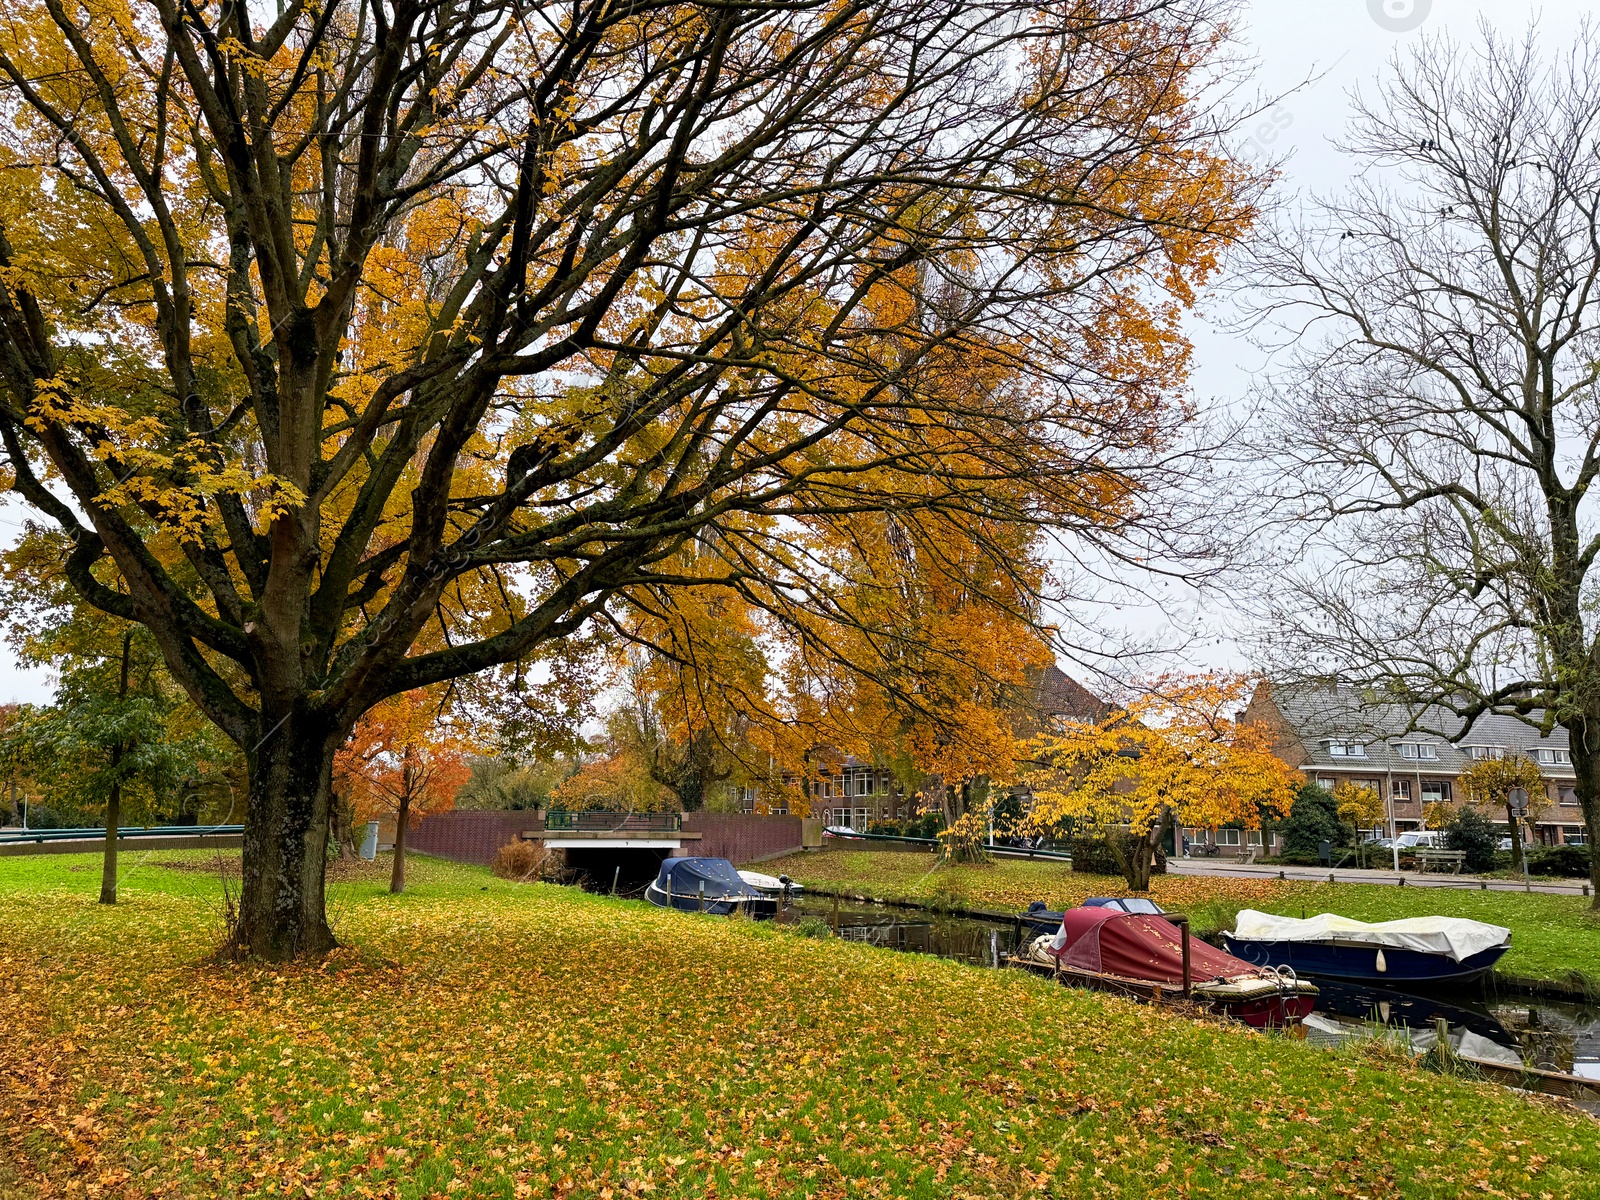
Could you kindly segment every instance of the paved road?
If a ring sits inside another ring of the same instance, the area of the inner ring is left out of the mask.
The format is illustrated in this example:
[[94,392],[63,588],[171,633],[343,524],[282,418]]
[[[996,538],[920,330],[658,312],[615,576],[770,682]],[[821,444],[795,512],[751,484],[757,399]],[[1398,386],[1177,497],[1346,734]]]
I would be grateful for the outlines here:
[[[1301,880],[1312,882],[1340,882],[1412,887],[1481,889],[1495,891],[1524,891],[1524,883],[1503,879],[1491,879],[1470,875],[1424,875],[1414,872],[1344,868],[1329,869],[1316,867],[1248,865],[1222,860],[1172,858],[1168,860],[1168,873],[1193,876],[1216,875],[1235,877]],[[1575,880],[1570,882],[1534,882],[1531,891],[1552,894],[1588,895],[1588,884]]]

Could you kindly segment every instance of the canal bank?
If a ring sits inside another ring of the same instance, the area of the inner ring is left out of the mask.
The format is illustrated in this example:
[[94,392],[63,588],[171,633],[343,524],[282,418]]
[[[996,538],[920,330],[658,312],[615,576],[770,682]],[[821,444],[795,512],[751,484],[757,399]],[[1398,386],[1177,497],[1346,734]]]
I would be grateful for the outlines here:
[[[1600,1008],[1581,995],[1562,995],[1546,981],[1522,982],[1491,976],[1485,982],[1413,993],[1321,980],[1317,1011],[1343,1030],[1343,1036],[1384,1036],[1424,1051],[1433,1046],[1441,1019],[1457,1039],[1465,1032],[1503,1051],[1503,1062],[1600,1081]],[[965,909],[942,909],[816,888],[791,898],[778,914],[780,924],[823,921],[841,939],[901,952],[929,954],[987,968],[1000,968],[1033,937],[1014,914]],[[1338,1037],[1328,1028],[1324,1037]]]

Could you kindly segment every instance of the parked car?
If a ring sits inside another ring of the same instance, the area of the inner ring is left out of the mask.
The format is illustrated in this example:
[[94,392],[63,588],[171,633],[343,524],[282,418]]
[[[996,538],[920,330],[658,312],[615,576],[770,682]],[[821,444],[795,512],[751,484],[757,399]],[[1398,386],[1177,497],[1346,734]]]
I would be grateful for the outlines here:
[[1424,847],[1432,849],[1444,847],[1444,833],[1437,831],[1408,831],[1397,836],[1382,838],[1373,844],[1384,850],[1392,850],[1397,847],[1402,850],[1414,850],[1420,847]]
[[1513,848],[1513,841],[1510,836],[1500,838],[1497,844],[1497,849],[1501,851],[1511,851]]

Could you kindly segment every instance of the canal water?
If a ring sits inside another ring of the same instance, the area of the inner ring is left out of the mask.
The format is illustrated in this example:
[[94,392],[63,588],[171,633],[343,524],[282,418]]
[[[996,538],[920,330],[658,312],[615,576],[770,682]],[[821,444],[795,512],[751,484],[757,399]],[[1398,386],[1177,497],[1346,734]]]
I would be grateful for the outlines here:
[[[1482,984],[1420,996],[1319,979],[1317,1015],[1323,1018],[1321,1040],[1369,1033],[1388,1029],[1423,1051],[1433,1042],[1438,1018],[1447,1019],[1454,1039],[1464,1031],[1516,1055],[1526,1065],[1600,1080],[1600,1006],[1494,993]],[[778,915],[778,922],[792,924],[810,918],[837,924],[837,937],[894,950],[930,954],[981,966],[1001,967],[1008,955],[1020,949],[1017,924],[904,908],[840,900],[812,894],[792,898]],[[1023,927],[1022,940],[1034,936]]]

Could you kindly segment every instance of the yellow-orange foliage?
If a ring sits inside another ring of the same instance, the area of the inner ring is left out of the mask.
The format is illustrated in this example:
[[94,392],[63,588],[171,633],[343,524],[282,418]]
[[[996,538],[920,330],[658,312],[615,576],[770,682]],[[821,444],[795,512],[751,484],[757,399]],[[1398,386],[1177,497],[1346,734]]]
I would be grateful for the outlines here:
[[1272,753],[1269,734],[1262,726],[1241,724],[1230,714],[1247,696],[1251,681],[1242,675],[1165,676],[1151,682],[1133,702],[1093,725],[1073,723],[1035,739],[1030,748],[1038,766],[1026,776],[1034,791],[1033,821],[1044,828],[1068,818],[1090,824],[1127,824],[1134,834],[1147,835],[1166,821],[1202,827],[1236,824],[1251,828],[1288,812],[1296,779],[1291,769]]

